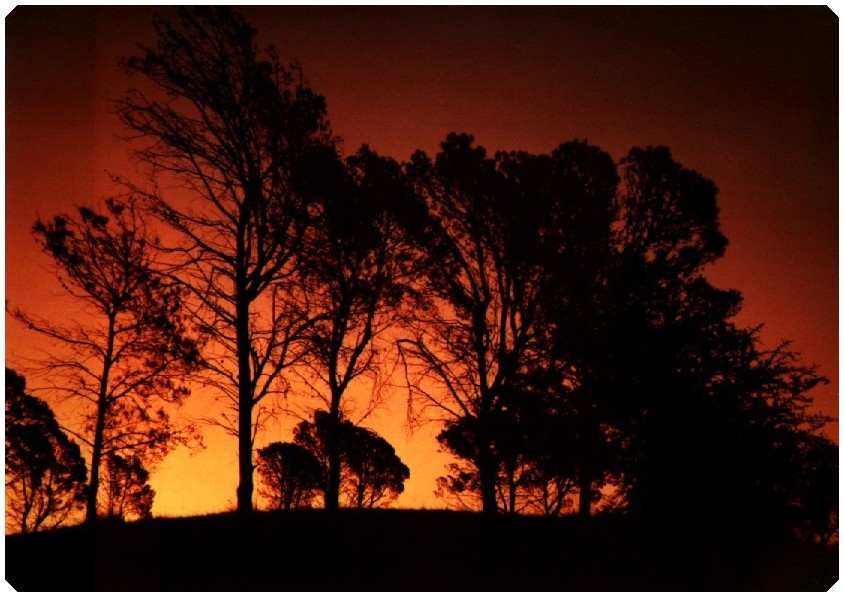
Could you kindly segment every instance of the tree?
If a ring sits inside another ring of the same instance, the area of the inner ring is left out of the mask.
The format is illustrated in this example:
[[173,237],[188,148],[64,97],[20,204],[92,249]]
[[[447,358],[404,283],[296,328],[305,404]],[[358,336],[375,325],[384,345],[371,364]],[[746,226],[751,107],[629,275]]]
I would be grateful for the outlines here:
[[609,293],[614,253],[614,228],[618,217],[617,194],[619,179],[615,164],[607,153],[585,142],[575,141],[561,144],[548,157],[548,167],[533,184],[541,201],[551,207],[543,249],[553,289],[540,304],[542,327],[546,332],[541,357],[534,360],[532,369],[522,376],[520,392],[529,394],[545,406],[545,416],[531,417],[541,437],[548,421],[555,421],[573,442],[562,455],[549,444],[550,452],[541,458],[546,468],[569,471],[568,465],[558,460],[549,460],[547,455],[556,454],[570,461],[574,458],[580,515],[587,515],[600,494],[596,490],[607,473],[606,438],[601,426],[605,423],[611,373],[608,348],[615,334],[612,302]]
[[[328,412],[316,410],[313,422],[304,421],[297,425],[295,432],[295,442],[315,455],[322,465],[323,470],[327,473],[328,449],[329,440],[340,446],[341,462],[341,494],[345,499],[345,506],[361,508],[371,508],[386,504],[396,499],[404,489],[404,482],[410,475],[409,470],[395,453],[394,449],[387,441],[371,430],[357,426],[346,420],[336,421]],[[323,477],[324,488],[328,486],[327,474]]]
[[429,298],[425,311],[419,310],[409,335],[398,343],[411,391],[410,402],[419,417],[430,411],[450,420],[473,419],[475,453],[472,462],[478,473],[483,511],[493,514],[497,509],[495,481],[499,466],[494,447],[494,425],[520,370],[527,366],[541,334],[537,326],[540,304],[549,288],[547,270],[541,258],[540,243],[546,229],[550,206],[540,201],[519,178],[541,165],[526,153],[509,160],[488,158],[483,147],[475,147],[471,136],[451,134],[434,162],[418,152],[409,168],[426,209],[414,231],[424,267],[420,293]]
[[151,510],[155,493],[148,483],[149,473],[143,466],[140,459],[136,456],[125,457],[113,453],[106,456],[104,475],[102,486],[101,510],[104,517],[123,521],[147,518],[151,516]]
[[828,542],[836,531],[838,506],[838,450],[836,445],[819,433],[830,417],[812,412],[811,391],[828,380],[818,374],[815,367],[800,364],[798,355],[785,342],[768,350],[762,349],[757,330],[742,331],[727,351],[722,353],[722,373],[713,378],[710,400],[716,415],[709,417],[709,433],[713,436],[705,454],[697,456],[695,463],[708,463],[709,467],[701,467],[700,480],[723,489],[724,494],[712,498],[713,505],[702,513],[751,535],[762,529],[791,533],[795,532],[812,541]]
[[[397,223],[397,212],[411,201],[412,191],[398,164],[373,152],[365,146],[344,163],[331,151],[313,166],[313,175],[305,185],[309,196],[318,199],[319,213],[314,222],[304,258],[304,270],[315,324],[306,335],[307,347],[308,382],[319,393],[329,414],[337,423],[354,411],[346,397],[350,384],[364,376],[372,379],[377,391],[380,357],[385,348],[378,341],[397,319],[406,294],[413,263],[405,236]],[[339,505],[341,454],[339,443],[329,435],[326,439],[327,465],[326,509],[336,509]],[[372,400],[370,411],[378,402]]]
[[307,449],[297,444],[285,442],[276,442],[258,450],[258,462],[257,469],[263,483],[258,493],[267,500],[270,509],[290,509],[310,506],[324,490],[325,473],[321,462]]
[[410,476],[410,470],[397,455],[392,445],[373,431],[359,426],[347,426],[347,431],[342,440],[343,460],[346,470],[344,489],[347,504],[356,508],[373,508],[388,504],[396,499],[404,490],[404,483]]
[[198,348],[181,313],[182,289],[156,272],[145,223],[133,199],[126,201],[106,200],[106,215],[85,207],[79,209],[79,219],[58,215],[50,222],[36,221],[33,232],[45,252],[53,259],[63,288],[88,319],[86,324],[69,318],[59,325],[14,309],[10,314],[28,327],[58,343],[61,348],[44,361],[39,373],[51,383],[46,388],[83,406],[84,428],[73,435],[91,450],[86,518],[89,523],[96,519],[101,464],[104,457],[115,452],[144,450],[149,461],[158,460],[176,442],[192,439],[190,427],[180,429],[171,423],[166,404],[179,405],[189,393],[181,378],[198,363]]
[[[559,417],[552,405],[547,404],[540,395],[527,397],[521,395],[518,400],[510,401],[498,416],[494,426],[493,445],[499,467],[496,477],[496,495],[498,510],[502,512],[555,516],[562,515],[570,504],[577,477],[576,456],[579,447],[572,417]],[[476,468],[465,465],[474,461],[476,449],[475,442],[477,435],[470,427],[476,423],[471,419],[447,422],[438,439],[442,447],[459,459],[449,465],[449,474],[438,479],[437,495],[447,503],[460,509],[476,510],[481,506],[479,478]]]
[[[580,514],[587,517],[600,496],[600,487],[612,479],[618,481],[627,463],[621,452],[631,455],[630,445],[644,447],[650,459],[677,456],[677,435],[688,435],[691,426],[677,423],[680,410],[692,417],[698,393],[685,373],[732,327],[727,321],[737,311],[738,293],[713,289],[703,277],[703,268],[722,255],[727,242],[718,227],[715,184],[674,161],[666,148],[633,149],[621,163],[621,174],[607,153],[585,143],[573,142],[560,145],[549,157],[550,168],[533,185],[552,207],[544,246],[553,290],[541,304],[543,351],[523,376],[520,391],[545,404],[545,421],[555,421],[574,442],[557,455],[575,465]],[[550,443],[541,459],[545,465],[572,472],[566,462],[548,456],[555,451]],[[663,479],[667,488],[653,491],[667,496],[671,476],[664,470],[652,479]],[[642,444],[630,439],[631,425],[637,428]],[[636,484],[641,491],[646,484],[641,475]]]
[[[614,477],[628,509],[666,521],[684,521],[691,536],[720,529],[750,537],[779,528],[824,538],[835,515],[829,480],[836,471],[827,449],[828,441],[817,434],[828,418],[808,413],[812,389],[826,381],[813,367],[799,366],[799,358],[784,345],[763,351],[757,331],[741,329],[732,321],[742,305],[739,292],[715,289],[705,277],[705,267],[723,255],[727,242],[719,227],[715,183],[675,162],[666,148],[633,149],[621,163],[623,183],[619,192],[611,258],[602,270],[604,291],[593,292],[590,309],[598,316],[585,342],[561,343],[563,359],[574,360],[580,370],[600,372],[588,400],[598,426],[580,426],[576,433],[591,433],[599,442],[585,455]],[[811,491],[803,481],[814,477],[825,490]],[[582,399],[572,396],[565,399],[576,407]],[[575,390],[583,393],[590,388],[580,384]],[[583,311],[568,311],[579,320]],[[577,323],[564,326],[576,330]]]
[[172,276],[184,281],[191,292],[192,318],[210,338],[206,351],[204,383],[221,392],[234,416],[223,415],[217,422],[238,438],[239,469],[238,510],[246,513],[252,510],[254,433],[269,411],[258,406],[268,396],[286,390],[281,372],[301,357],[298,341],[312,323],[297,287],[298,258],[307,227],[310,207],[308,199],[296,191],[293,178],[298,167],[312,152],[331,143],[323,98],[315,94],[302,79],[300,68],[281,65],[273,47],[259,52],[255,40],[256,31],[229,8],[180,9],[176,25],[157,18],[158,45],[126,63],[130,72],[144,76],[151,91],[134,90],[116,105],[123,122],[135,135],[149,142],[136,155],[165,181],[187,191],[169,196],[159,189],[143,191],[152,210],[179,238],[167,248]]
[[[614,193],[618,178],[610,156],[584,142],[564,143],[548,156],[521,152],[499,153],[492,159],[466,135],[449,135],[434,163],[418,153],[411,167],[428,213],[416,234],[426,267],[425,292],[433,298],[412,337],[399,342],[409,367],[417,374],[410,381],[417,403],[436,410],[471,436],[471,464],[476,470],[483,511],[515,507],[515,490],[504,501],[496,498],[497,475],[506,474],[511,485],[527,461],[504,445],[517,437],[513,414],[531,408],[520,403],[539,400],[548,391],[571,393],[573,387],[592,387],[601,374],[588,370],[573,352],[564,350],[575,338],[584,343],[583,329],[590,334],[600,317],[588,310],[593,296],[601,292],[601,275],[609,255]],[[583,427],[598,424],[584,403],[577,408]],[[524,381],[529,377],[546,379],[541,392],[530,389]],[[591,487],[590,473],[581,465],[582,490]],[[591,446],[582,446],[581,454],[591,453]]]
[[6,468],[6,527],[24,533],[54,528],[73,518],[84,507],[86,468],[78,446],[61,430],[52,411],[47,403],[26,393],[26,380],[13,370],[6,368],[5,434]]
[[[482,505],[480,489],[480,476],[476,468],[470,464],[477,459],[477,431],[473,428],[477,422],[472,418],[464,418],[457,421],[449,421],[437,438],[443,448],[458,458],[458,461],[449,465],[449,474],[437,480],[438,487],[437,495],[446,502],[463,509],[473,510]],[[493,452],[498,465],[495,482],[497,507],[498,511],[514,513],[523,511],[522,492],[529,468],[521,442],[522,436],[518,427],[506,411],[502,411],[493,425],[492,440]]]
[[615,263],[607,283],[613,298],[616,337],[605,348],[614,384],[610,386],[614,399],[603,401],[603,420],[627,435],[626,475],[633,483],[630,506],[663,516],[671,516],[679,502],[697,494],[703,500],[692,471],[698,468],[693,462],[712,432],[707,386],[722,370],[724,353],[735,336],[735,326],[729,321],[739,310],[741,297],[737,292],[714,289],[704,277],[704,267],[723,256],[727,242],[719,227],[716,184],[673,160],[667,147],[633,149],[621,163],[623,184],[619,194],[619,216]]
[[460,506],[489,511],[560,513],[577,487],[580,514],[588,515],[594,505],[621,507],[667,521],[686,521],[690,537],[723,526],[731,533],[783,527],[820,541],[828,541],[837,516],[834,483],[837,468],[830,443],[818,434],[827,418],[809,414],[810,391],[825,380],[784,346],[763,351],[756,331],[741,329],[732,321],[742,305],[739,292],[714,288],[705,277],[705,268],[723,255],[727,242],[719,228],[716,184],[675,161],[665,147],[634,149],[617,167],[606,153],[583,142],[564,143],[549,155],[499,154],[492,160],[466,136],[451,135],[434,163],[419,153],[410,167],[426,210],[412,230],[427,273],[421,291],[431,297],[412,337],[400,341],[413,400],[445,418],[439,442],[458,459],[439,483],[439,493]]

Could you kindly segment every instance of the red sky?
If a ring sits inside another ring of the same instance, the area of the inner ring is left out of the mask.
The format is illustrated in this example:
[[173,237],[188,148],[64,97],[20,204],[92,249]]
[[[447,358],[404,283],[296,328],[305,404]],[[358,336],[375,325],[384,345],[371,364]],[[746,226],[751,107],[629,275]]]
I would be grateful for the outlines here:
[[[243,11],[263,43],[275,43],[283,59],[300,61],[312,86],[327,98],[330,118],[349,153],[365,142],[381,153],[405,160],[417,148],[433,153],[449,131],[467,131],[489,149],[547,152],[563,141],[586,138],[619,159],[633,146],[668,145],[678,161],[705,174],[719,185],[722,229],[731,241],[726,257],[709,271],[716,285],[740,289],[746,299],[741,324],[765,323],[763,337],[769,345],[786,338],[832,382],[817,392],[819,409],[838,416],[838,32],[836,16],[824,7],[637,8],[633,7],[446,8],[254,7]],[[135,83],[116,67],[140,42],[153,43],[150,8],[17,7],[6,19],[6,301],[42,314],[66,312],[66,307],[29,232],[33,221],[107,196],[114,191],[107,173],[130,175],[133,170],[109,104]],[[235,441],[212,430],[205,435],[208,449],[194,457],[178,451],[155,473],[156,514],[183,514],[224,509],[235,502]],[[413,474],[399,505],[438,507],[432,489],[446,459],[436,452],[432,429],[406,437],[402,396],[396,396],[368,424],[391,440]],[[6,318],[6,363],[13,366],[40,344]],[[280,439],[293,422],[283,422],[268,432],[266,443]],[[828,430],[837,439],[837,423]]]

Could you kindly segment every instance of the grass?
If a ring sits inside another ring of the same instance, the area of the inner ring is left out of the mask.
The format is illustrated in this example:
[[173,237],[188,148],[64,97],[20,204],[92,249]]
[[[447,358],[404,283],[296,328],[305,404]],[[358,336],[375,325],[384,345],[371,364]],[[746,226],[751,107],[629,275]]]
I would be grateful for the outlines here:
[[313,511],[256,513],[248,517],[226,514],[186,518],[154,519],[128,524],[104,522],[92,530],[80,527],[6,537],[6,580],[18,591],[165,590],[192,591],[496,591],[823,590],[829,588],[838,577],[838,547],[821,549],[786,540],[773,541],[768,537],[713,539],[706,529],[657,528],[638,519],[620,516],[550,519],[526,517],[487,517],[479,514],[438,511],[376,510]]

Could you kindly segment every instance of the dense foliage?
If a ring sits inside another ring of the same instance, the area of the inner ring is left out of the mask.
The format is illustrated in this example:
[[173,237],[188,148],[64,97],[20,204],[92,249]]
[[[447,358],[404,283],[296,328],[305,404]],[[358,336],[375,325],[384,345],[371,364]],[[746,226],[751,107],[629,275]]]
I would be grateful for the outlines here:
[[327,412],[319,410],[314,413],[313,421],[302,421],[295,429],[295,442],[315,456],[321,464],[323,472],[323,496],[327,495],[330,482],[328,475],[331,448],[337,449],[340,457],[340,494],[342,506],[358,508],[371,508],[388,504],[396,499],[404,490],[404,482],[410,477],[410,471],[397,455],[393,447],[383,438],[373,431],[343,419],[338,421]]
[[55,527],[73,518],[84,507],[86,470],[79,448],[60,428],[48,403],[26,393],[26,380],[14,371],[6,367],[5,422],[5,481],[6,531],[26,533]]
[[140,459],[133,455],[125,457],[115,454],[109,454],[106,458],[104,472],[101,487],[101,516],[124,521],[150,518],[155,492],[148,483],[150,473],[144,468]]
[[276,442],[258,450],[257,469],[262,482],[257,493],[266,500],[268,508],[272,510],[281,509],[285,510],[311,506],[324,490],[325,474],[322,463],[310,450],[295,443],[283,442]]

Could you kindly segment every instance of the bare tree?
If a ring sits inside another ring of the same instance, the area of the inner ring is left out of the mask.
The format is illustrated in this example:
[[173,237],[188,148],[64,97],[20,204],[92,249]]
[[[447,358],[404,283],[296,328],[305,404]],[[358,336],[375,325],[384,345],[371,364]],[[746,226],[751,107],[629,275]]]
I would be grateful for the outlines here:
[[188,440],[190,428],[177,429],[171,422],[165,404],[180,404],[188,394],[181,377],[198,363],[198,351],[181,314],[182,288],[152,270],[153,258],[143,220],[132,199],[126,202],[107,200],[105,215],[88,208],[79,208],[79,219],[58,215],[50,222],[37,221],[33,228],[36,239],[55,262],[57,274],[67,294],[75,300],[86,318],[84,322],[68,318],[57,324],[12,308],[11,315],[35,331],[56,342],[59,348],[42,361],[35,371],[47,384],[42,388],[79,403],[84,417],[84,428],[72,434],[91,450],[86,520],[92,523],[96,517],[101,463],[105,456],[122,450],[142,451],[149,462],[161,457],[175,442]]
[[145,76],[148,91],[134,90],[116,105],[125,125],[148,144],[136,154],[165,182],[171,182],[179,189],[171,196],[157,187],[144,193],[152,210],[178,237],[167,249],[170,272],[190,287],[192,314],[210,339],[206,349],[204,383],[220,391],[230,410],[215,421],[238,438],[239,468],[238,511],[249,512],[253,506],[253,446],[256,429],[269,412],[258,406],[267,396],[285,391],[280,373],[302,356],[297,342],[312,323],[298,286],[298,260],[310,213],[309,203],[297,189],[296,171],[314,149],[330,143],[324,100],[309,89],[297,66],[282,66],[272,47],[259,52],[255,40],[256,32],[239,15],[226,8],[181,9],[176,24],[157,18],[158,45],[126,63],[130,72]]

